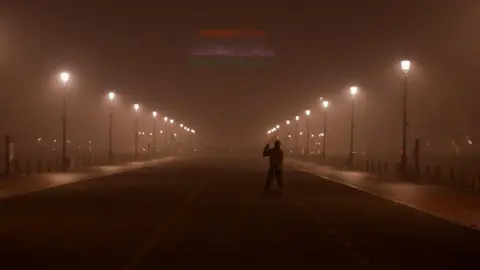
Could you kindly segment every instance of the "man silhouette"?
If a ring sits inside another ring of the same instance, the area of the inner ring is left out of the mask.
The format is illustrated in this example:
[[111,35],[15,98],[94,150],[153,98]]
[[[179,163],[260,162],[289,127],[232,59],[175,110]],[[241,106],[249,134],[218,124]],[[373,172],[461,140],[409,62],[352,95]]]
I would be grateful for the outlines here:
[[284,155],[283,151],[280,146],[281,146],[281,142],[277,139],[274,143],[274,147],[270,148],[269,144],[266,145],[263,152],[263,157],[269,157],[269,167],[264,190],[264,195],[266,195],[269,190],[274,177],[276,178],[280,193],[282,191],[283,169],[283,165]]

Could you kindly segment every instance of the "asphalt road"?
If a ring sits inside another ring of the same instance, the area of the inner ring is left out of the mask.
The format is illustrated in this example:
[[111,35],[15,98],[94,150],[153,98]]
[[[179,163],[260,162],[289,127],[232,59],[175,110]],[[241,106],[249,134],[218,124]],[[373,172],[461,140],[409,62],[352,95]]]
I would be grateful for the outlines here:
[[197,158],[174,162],[123,174],[87,181],[0,201],[0,269],[128,269],[377,269],[478,269],[480,254],[480,234],[476,232],[312,175],[287,169],[285,173],[285,191],[282,197],[262,197],[266,163],[256,160]]

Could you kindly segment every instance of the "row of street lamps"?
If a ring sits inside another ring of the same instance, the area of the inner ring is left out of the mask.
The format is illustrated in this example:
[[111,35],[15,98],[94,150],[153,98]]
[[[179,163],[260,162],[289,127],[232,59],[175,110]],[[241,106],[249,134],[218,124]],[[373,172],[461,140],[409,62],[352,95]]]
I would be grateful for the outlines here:
[[[69,166],[67,158],[66,148],[67,140],[66,128],[67,122],[67,97],[64,91],[62,109],[62,153],[61,157],[62,163],[62,169],[66,170]],[[107,98],[109,101],[109,141],[108,158],[111,163],[113,160],[113,145],[112,141],[113,131],[113,112],[112,108],[114,100],[116,99],[116,93],[112,91],[107,94]],[[139,114],[141,107],[138,103],[133,105],[133,110],[135,114],[134,152],[135,157],[138,157]],[[152,154],[154,158],[156,155],[156,121],[158,114],[156,111],[152,111],[153,124],[152,141]],[[59,78],[63,85],[63,89],[67,89],[71,88],[70,80],[72,76],[67,72],[60,72]],[[195,130],[183,124],[178,125],[186,132],[192,134],[196,134]],[[164,123],[172,125],[175,123],[174,119],[164,116]],[[167,138],[166,143],[167,145]]]
[[[408,72],[410,71],[411,63],[409,60],[404,60],[400,62],[400,67],[404,75],[403,104],[402,138],[402,148],[400,164],[400,168],[402,172],[406,172],[407,164],[407,156],[406,152],[407,146],[407,131],[408,127],[407,110],[407,82]],[[349,90],[351,98],[351,112],[350,135],[350,151],[348,161],[350,168],[352,168],[354,163],[354,147],[355,113],[355,102],[357,95],[359,92],[359,87],[355,86],[351,86]],[[323,111],[323,132],[321,133],[323,140],[322,158],[325,163],[327,150],[326,148],[327,136],[327,112],[331,103],[323,98],[320,98],[321,104]],[[310,125],[310,120],[311,110],[305,110],[306,128],[306,149],[307,155],[309,155]],[[299,153],[299,134],[298,127],[300,116],[296,115],[295,118],[295,152]],[[267,136],[274,136],[278,137],[281,125],[277,125],[267,131]],[[285,121],[286,127],[291,124],[290,119]]]

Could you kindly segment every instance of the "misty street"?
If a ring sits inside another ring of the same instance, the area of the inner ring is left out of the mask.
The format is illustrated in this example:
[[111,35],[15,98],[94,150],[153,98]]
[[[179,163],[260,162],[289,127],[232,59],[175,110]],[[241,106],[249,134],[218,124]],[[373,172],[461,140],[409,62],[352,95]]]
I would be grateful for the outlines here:
[[222,269],[420,269],[478,269],[480,254],[480,134],[479,116],[480,1],[405,0],[401,1],[314,1],[306,3],[271,1],[207,3],[203,1],[72,1],[33,0],[0,2],[0,270],[47,269]]
[[3,269],[29,269],[33,267],[45,269],[114,269],[261,269],[287,269],[317,266],[333,269],[418,269],[460,269],[467,265],[474,265],[480,253],[478,247],[479,235],[467,229],[393,203],[312,175],[291,169],[285,171],[286,191],[283,196],[261,197],[266,164],[259,159],[198,157],[189,158],[104,178],[94,179],[1,201],[1,217],[0,238]]

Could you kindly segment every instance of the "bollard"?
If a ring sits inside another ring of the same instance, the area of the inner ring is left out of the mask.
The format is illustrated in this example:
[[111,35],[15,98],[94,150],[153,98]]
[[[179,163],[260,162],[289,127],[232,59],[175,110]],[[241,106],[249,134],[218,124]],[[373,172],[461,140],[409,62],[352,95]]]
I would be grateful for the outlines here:
[[30,158],[27,158],[26,161],[25,173],[28,175],[32,174],[34,172],[32,164]]
[[434,176],[433,182],[432,180],[433,184],[441,186],[443,181],[442,180],[441,171],[441,167],[439,166],[435,166],[434,169],[433,178]]
[[430,165],[426,165],[425,170],[425,183],[427,183],[427,184],[431,182],[432,174],[432,169]]
[[41,158],[40,157],[37,161],[37,173],[42,173],[44,172],[43,163]]
[[61,171],[61,159],[57,158],[56,160],[55,158],[54,165],[55,171],[57,172]]
[[454,167],[450,167],[449,170],[449,186],[453,188],[455,187],[455,171]]
[[417,178],[417,180],[420,176],[420,140],[418,139],[415,140],[414,153],[414,168],[415,178]]
[[81,164],[82,169],[86,169],[84,168],[88,167],[88,161],[87,157],[84,156],[82,159]]
[[369,172],[370,167],[369,160],[366,160],[365,163],[365,172]]
[[46,162],[45,170],[48,174],[49,173],[52,171],[51,166],[51,160],[47,159]]
[[22,168],[20,163],[18,159],[14,159],[14,169],[13,173],[17,175],[23,174]]
[[474,189],[477,193],[478,192],[480,191],[480,174],[476,174],[474,181]]
[[456,171],[458,171],[457,177],[455,182],[454,183],[454,188],[457,189],[463,189],[465,186],[465,173],[462,168],[460,168]]
[[11,153],[11,137],[8,135],[6,135],[5,138],[5,158],[4,156],[5,175],[7,175],[7,176],[11,174],[11,155],[14,153]]

